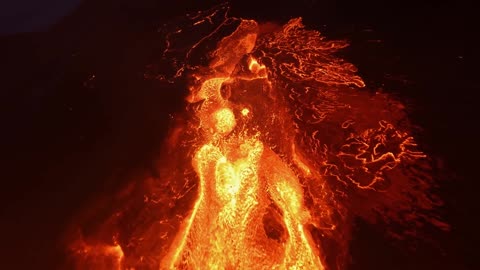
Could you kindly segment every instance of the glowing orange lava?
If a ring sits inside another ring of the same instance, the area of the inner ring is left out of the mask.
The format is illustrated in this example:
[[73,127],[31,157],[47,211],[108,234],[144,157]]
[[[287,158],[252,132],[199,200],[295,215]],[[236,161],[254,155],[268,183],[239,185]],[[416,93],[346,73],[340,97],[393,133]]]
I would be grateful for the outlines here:
[[[243,122],[239,132],[232,133],[237,124],[235,113],[239,116],[255,115],[255,110],[241,109],[222,97],[221,86],[237,79],[236,76],[208,78],[193,95],[192,102],[203,102],[196,112],[205,142],[194,154],[193,165],[199,178],[199,193],[190,216],[186,218],[167,256],[163,258],[161,268],[170,269],[182,268],[205,269],[324,269],[310,236],[303,227],[310,219],[310,214],[304,205],[303,190],[295,173],[269,149],[265,149],[261,132],[248,120]],[[280,209],[288,237],[282,241],[275,241],[268,238],[261,226],[263,214],[272,202]],[[256,23],[245,20],[232,35],[224,39],[223,42],[241,44],[237,50],[246,56],[253,49],[255,41],[253,34],[243,37],[236,34]],[[262,80],[268,85],[265,67],[250,57],[248,67],[252,74],[248,80]],[[232,72],[239,59],[224,58],[222,69]]]
[[[404,219],[401,213],[414,209],[422,212],[420,220],[447,227],[428,211],[436,206],[435,201],[426,195],[432,179],[424,171],[428,166],[427,156],[417,149],[407,125],[393,125],[405,116],[401,104],[381,93],[360,92],[364,84],[353,65],[333,56],[336,51],[348,45],[343,41],[327,41],[317,31],[305,29],[300,19],[295,19],[272,31],[265,31],[264,27],[251,20],[228,18],[223,8],[192,16],[191,27],[213,24],[211,32],[192,45],[175,77],[190,76],[191,82],[187,118],[173,129],[167,141],[165,156],[158,169],[159,176],[151,176],[128,189],[129,199],[118,199],[108,212],[113,214],[101,218],[87,230],[80,228],[80,235],[69,245],[74,255],[73,267],[77,269],[341,269],[346,265],[352,220],[355,215],[371,221],[374,212],[401,224]],[[220,35],[206,65],[189,65],[188,61],[203,44]],[[181,29],[167,36],[170,47]],[[424,197],[416,203],[410,201],[411,194]]]

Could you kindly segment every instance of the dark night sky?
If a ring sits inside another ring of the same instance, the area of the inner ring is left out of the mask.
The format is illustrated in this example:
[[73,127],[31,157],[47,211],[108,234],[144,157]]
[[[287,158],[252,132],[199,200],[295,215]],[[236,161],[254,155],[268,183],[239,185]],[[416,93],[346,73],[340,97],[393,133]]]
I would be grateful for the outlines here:
[[[55,248],[55,239],[73,214],[94,194],[111,191],[117,184],[105,180],[128,174],[136,168],[149,165],[168,127],[168,114],[181,109],[183,93],[169,89],[158,82],[143,80],[144,67],[159,59],[160,40],[156,32],[157,26],[200,6],[193,1],[168,1],[177,5],[168,5],[159,0],[47,0],[9,0],[0,3],[0,121],[1,125],[0,144],[2,160],[0,171],[1,190],[0,203],[0,269],[55,269],[60,253]],[[302,15],[306,24],[315,25],[330,38],[348,38],[353,45],[346,51],[347,59],[358,67],[367,84],[375,86],[381,81],[388,88],[399,91],[416,104],[415,121],[426,129],[423,138],[432,153],[442,156],[457,178],[440,189],[447,200],[446,217],[453,221],[454,230],[447,240],[453,255],[445,259],[421,253],[417,257],[395,256],[385,253],[379,257],[375,249],[389,249],[373,238],[365,240],[369,248],[355,248],[364,260],[352,269],[430,269],[434,265],[439,269],[475,270],[473,257],[478,255],[477,213],[480,204],[474,201],[479,187],[476,174],[479,132],[475,128],[478,101],[473,98],[480,88],[478,81],[478,47],[474,9],[466,0],[450,1],[391,1],[369,0],[364,1],[304,0],[287,2],[267,1],[271,8],[258,8],[258,1],[233,1],[233,12],[243,16],[264,19],[284,20]],[[415,83],[402,85],[385,74],[404,76]],[[382,40],[378,44],[370,40]]]
[[76,8],[82,0],[45,0],[41,1],[29,0],[5,0],[0,3],[0,35],[11,34],[21,32],[44,31],[50,26],[58,21]]

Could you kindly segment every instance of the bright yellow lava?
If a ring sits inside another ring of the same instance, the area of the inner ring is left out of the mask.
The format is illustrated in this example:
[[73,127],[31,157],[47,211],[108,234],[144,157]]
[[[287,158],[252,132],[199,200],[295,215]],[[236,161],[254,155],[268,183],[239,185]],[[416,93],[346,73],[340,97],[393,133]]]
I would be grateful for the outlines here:
[[[233,106],[219,94],[221,86],[228,78],[221,77],[206,80],[192,100],[203,101],[201,107],[196,112],[206,139],[205,143],[197,150],[192,161],[193,166],[199,178],[199,193],[189,217],[185,219],[183,224],[167,255],[162,260],[161,269],[324,269],[310,235],[304,228],[304,224],[309,223],[310,215],[304,204],[303,191],[295,174],[273,151],[265,147],[260,139],[261,135],[258,131],[247,133],[242,132],[234,133],[236,122]],[[267,208],[273,202],[281,211],[283,219],[278,221],[284,225],[287,237],[282,241],[268,238],[262,225],[262,218]],[[253,59],[248,66],[253,73],[257,73],[265,68]],[[239,113],[245,117],[251,112],[248,108],[242,108]],[[255,76],[264,79],[264,72]],[[303,170],[310,170],[303,162]]]
[[218,132],[224,134],[222,133],[227,133],[231,131],[234,127],[236,123],[235,118],[233,113],[230,109],[226,108],[223,108],[217,111],[216,111],[214,115],[216,123],[215,122],[215,127]]
[[[324,269],[312,245],[312,241],[303,226],[308,220],[309,214],[303,203],[303,192],[295,175],[279,158],[275,158],[273,152],[265,150],[263,145],[256,137],[246,138],[238,137],[229,142],[219,142],[217,146],[212,142],[205,144],[196,152],[193,163],[200,180],[199,196],[192,211],[169,254],[164,261],[161,269]],[[283,212],[283,222],[288,233],[288,238],[285,244],[274,243],[263,234],[260,227],[261,215],[270,197]],[[270,175],[271,179],[267,180],[263,175]]]

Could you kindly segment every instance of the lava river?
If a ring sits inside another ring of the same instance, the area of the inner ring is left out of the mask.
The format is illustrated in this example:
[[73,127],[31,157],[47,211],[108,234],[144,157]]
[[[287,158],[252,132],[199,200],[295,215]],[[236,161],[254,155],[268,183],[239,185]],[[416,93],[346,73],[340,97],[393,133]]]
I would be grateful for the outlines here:
[[[306,29],[300,18],[291,20],[284,25],[260,24],[253,20],[227,17],[228,8],[222,7],[189,16],[185,23],[168,33],[164,57],[176,58],[176,72],[170,76],[163,75],[158,78],[177,83],[183,78],[189,90],[184,114],[177,116],[154,174],[147,174],[132,180],[128,186],[115,195],[96,203],[82,219],[75,220],[67,238],[72,269],[343,269],[348,265],[349,243],[354,217],[373,222],[397,223],[401,230],[389,232],[397,238],[407,237],[419,224],[429,223],[443,229],[449,228],[434,213],[433,209],[442,203],[430,192],[435,180],[429,175],[430,159],[416,144],[402,103],[382,92],[368,90],[353,65],[339,58],[335,53],[348,45],[345,41],[327,41],[318,31]],[[183,54],[176,51],[179,42],[197,29],[203,36],[190,44]]]

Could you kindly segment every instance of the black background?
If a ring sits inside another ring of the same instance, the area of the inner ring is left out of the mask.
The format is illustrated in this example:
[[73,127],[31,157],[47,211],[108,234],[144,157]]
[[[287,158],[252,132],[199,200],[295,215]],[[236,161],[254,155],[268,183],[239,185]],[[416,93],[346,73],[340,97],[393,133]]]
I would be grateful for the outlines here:
[[[168,127],[170,113],[182,110],[185,92],[169,88],[157,81],[144,79],[145,66],[159,61],[162,43],[156,28],[176,16],[208,6],[190,1],[178,1],[168,4],[164,1],[84,0],[78,7],[46,31],[0,36],[1,89],[0,108],[1,185],[0,208],[0,267],[7,269],[54,269],[61,260],[55,241],[74,213],[97,193],[110,191],[133,171],[148,166],[156,155]],[[442,256],[434,249],[424,248],[412,253],[394,248],[377,233],[371,233],[369,227],[361,224],[352,245],[353,269],[474,269],[475,257],[479,250],[477,233],[478,189],[476,174],[478,156],[475,104],[480,84],[478,80],[477,29],[473,5],[463,0],[443,2],[435,1],[332,1],[292,1],[233,1],[231,15],[284,22],[290,18],[302,16],[306,25],[318,29],[329,38],[348,38],[353,45],[343,53],[345,57],[356,65],[368,85],[392,91],[410,100],[412,120],[426,129],[419,138],[429,153],[442,157],[446,165],[454,174],[440,189],[446,201],[444,215],[454,229],[440,240],[447,254]]]

